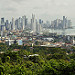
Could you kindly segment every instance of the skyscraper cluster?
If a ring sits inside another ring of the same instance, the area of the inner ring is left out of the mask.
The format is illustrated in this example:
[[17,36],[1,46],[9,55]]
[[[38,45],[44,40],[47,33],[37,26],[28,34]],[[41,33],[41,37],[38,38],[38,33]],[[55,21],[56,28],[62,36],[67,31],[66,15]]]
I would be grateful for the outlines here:
[[0,23],[1,30],[4,30],[2,31],[7,30],[18,30],[16,29],[20,30],[23,29],[23,31],[26,25],[27,20],[26,22],[27,18],[26,19],[24,15],[22,18],[19,18],[15,20],[14,19],[13,17],[11,22],[10,23],[7,19],[5,22],[4,18],[1,18],[1,25]]
[[53,21],[51,21],[51,26],[52,28],[61,29],[71,28],[72,23],[71,20],[68,20],[67,17],[63,16],[63,20],[59,19],[57,19]]
[[19,17],[19,18],[15,20],[13,17],[10,23],[9,20],[4,21],[6,20],[3,18],[1,18],[0,29],[3,34],[3,31],[7,30],[6,31],[12,30],[10,31],[23,30],[28,29],[29,28],[32,32],[33,30],[33,34],[38,34],[36,33],[40,34],[42,30],[42,22],[41,18],[38,22],[37,20],[38,19],[36,19],[34,14],[32,14],[31,22],[29,24],[28,19],[26,16]]
[[36,18],[35,20],[35,15],[32,14],[31,25],[31,29],[33,32],[33,34],[37,34],[35,33],[41,34],[42,30],[42,27],[43,23],[41,19],[39,19],[39,23]]
[[3,33],[3,31],[10,31],[23,30],[30,29],[31,30],[33,34],[41,34],[43,29],[44,28],[48,29],[47,28],[49,29],[50,28],[62,29],[71,28],[72,27],[71,24],[72,26],[71,20],[68,20],[67,17],[63,16],[63,20],[59,19],[57,19],[53,21],[51,21],[51,25],[49,21],[46,21],[46,23],[42,22],[44,21],[40,19],[38,20],[36,19],[34,14],[32,14],[32,18],[31,18],[30,22],[28,22],[28,18],[25,16],[20,17],[16,19],[14,19],[14,16],[11,21],[10,23],[9,20],[4,21],[6,20],[3,18],[1,18],[0,28],[1,32],[1,36]]

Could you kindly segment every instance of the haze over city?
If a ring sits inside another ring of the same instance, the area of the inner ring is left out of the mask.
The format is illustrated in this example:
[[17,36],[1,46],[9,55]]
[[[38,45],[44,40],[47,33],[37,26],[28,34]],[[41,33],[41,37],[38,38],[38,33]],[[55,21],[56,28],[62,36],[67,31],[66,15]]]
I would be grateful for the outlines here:
[[0,75],[75,75],[75,0],[0,0]]
[[68,17],[68,18],[72,20],[73,26],[75,22],[74,21],[75,17],[74,13],[75,11],[74,6],[75,8],[75,1],[73,0],[0,0],[0,19],[2,17],[6,17],[4,18],[11,20],[12,17],[17,18],[21,16],[25,15],[29,18],[31,18],[31,14],[34,13],[35,14],[37,19],[41,18],[42,19],[46,21],[47,20],[51,21],[52,20],[59,18],[63,18],[61,17],[64,16],[64,15]]

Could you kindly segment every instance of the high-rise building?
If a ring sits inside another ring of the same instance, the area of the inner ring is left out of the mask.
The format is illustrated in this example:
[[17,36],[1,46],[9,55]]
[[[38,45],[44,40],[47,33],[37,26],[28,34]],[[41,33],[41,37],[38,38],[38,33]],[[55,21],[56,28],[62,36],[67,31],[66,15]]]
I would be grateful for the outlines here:
[[13,17],[12,20],[12,30],[15,30],[15,22]]
[[18,28],[18,20],[16,18],[15,23],[15,30],[19,29]]
[[25,21],[25,27],[28,28],[29,28],[28,25],[28,18],[26,18]]
[[4,18],[1,18],[1,25],[5,25]]
[[9,30],[12,30],[12,23],[10,21],[9,26]]
[[1,36],[3,36],[3,31],[7,30],[6,29],[5,25],[4,18],[1,18]]
[[42,24],[42,20],[40,18],[39,20],[39,24]]
[[19,17],[18,22],[18,29],[21,30],[22,28],[21,23],[21,19],[22,21],[21,17]]
[[68,28],[69,28],[73,27],[71,26],[72,24],[71,20],[68,20]]
[[7,31],[9,28],[9,23],[7,19],[5,23],[6,29]]
[[67,19],[64,15],[63,18],[63,28],[67,28]]
[[3,37],[3,33],[5,30],[5,25],[1,25],[1,37]]
[[22,29],[24,30],[26,26],[26,16],[22,16]]
[[63,28],[67,28],[71,27],[71,20],[67,20],[67,16],[66,19],[64,15],[63,18]]
[[32,28],[31,28],[33,32],[33,34],[36,34],[36,22],[35,15],[32,14],[31,25]]
[[51,26],[49,27],[53,28],[60,29],[65,29],[71,27],[71,20],[68,20],[67,17],[63,16],[63,20],[57,19],[53,21],[51,21]]

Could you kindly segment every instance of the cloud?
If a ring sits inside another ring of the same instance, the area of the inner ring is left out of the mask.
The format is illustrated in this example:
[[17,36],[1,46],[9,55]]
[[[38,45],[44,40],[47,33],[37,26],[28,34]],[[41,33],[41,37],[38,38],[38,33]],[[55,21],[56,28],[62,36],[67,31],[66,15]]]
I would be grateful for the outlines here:
[[[75,0],[0,0],[0,17],[4,17],[3,16],[7,18],[14,16],[16,17],[14,18],[25,15],[32,17],[30,15],[33,13],[37,14],[36,15],[36,17],[41,18],[45,20],[51,20],[55,19],[57,17],[61,18],[63,15],[70,17],[71,17],[72,20],[74,20],[75,14],[74,15],[75,9],[74,10],[75,4]],[[49,18],[50,16],[50,19]],[[52,16],[52,19],[51,18]]]

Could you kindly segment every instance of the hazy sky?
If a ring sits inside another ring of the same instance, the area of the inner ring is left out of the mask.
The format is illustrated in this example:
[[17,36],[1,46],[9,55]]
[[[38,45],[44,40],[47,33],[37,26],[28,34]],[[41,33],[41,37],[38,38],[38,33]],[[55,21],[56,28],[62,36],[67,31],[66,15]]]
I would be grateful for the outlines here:
[[7,19],[11,19],[13,17],[17,18],[23,16],[23,15],[27,15],[28,18],[31,18],[31,14],[34,13],[35,14],[37,19],[40,18],[46,21],[47,20],[49,20],[50,21],[55,19],[58,18],[62,19],[62,15],[63,17],[64,15],[68,17],[68,18],[72,20],[73,24],[75,23],[74,20],[75,22],[75,0],[0,0],[0,18],[3,17],[5,17]]

